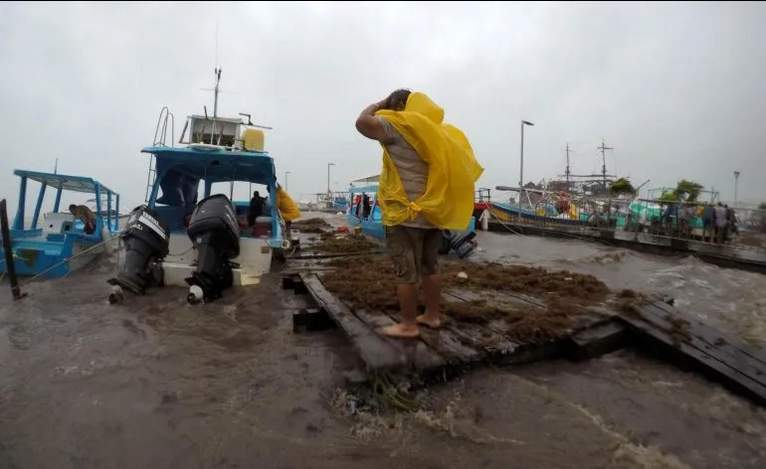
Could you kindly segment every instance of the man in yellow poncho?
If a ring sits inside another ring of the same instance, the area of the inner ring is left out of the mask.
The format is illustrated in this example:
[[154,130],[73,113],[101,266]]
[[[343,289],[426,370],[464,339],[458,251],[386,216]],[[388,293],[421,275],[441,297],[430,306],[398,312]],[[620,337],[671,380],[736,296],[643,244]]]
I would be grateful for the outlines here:
[[[437,258],[443,229],[466,230],[473,212],[474,196],[474,184],[483,170],[477,163],[468,140],[459,128],[443,123],[444,111],[423,93],[397,90],[383,100],[364,109],[356,121],[356,128],[364,136],[378,141],[384,148],[383,165],[377,197],[383,212],[387,248],[392,258],[398,280],[397,290],[401,311],[401,323],[383,328],[379,331],[388,337],[413,338],[419,336],[419,324],[434,328],[440,327],[443,320],[440,310],[440,281],[437,268]],[[417,316],[417,302],[418,282],[422,287],[426,310],[424,315]]]
[[277,201],[277,207],[281,216],[285,220],[286,238],[290,240],[291,234],[291,225],[293,221],[301,216],[301,213],[297,205],[293,200],[281,186],[277,185],[276,197]]

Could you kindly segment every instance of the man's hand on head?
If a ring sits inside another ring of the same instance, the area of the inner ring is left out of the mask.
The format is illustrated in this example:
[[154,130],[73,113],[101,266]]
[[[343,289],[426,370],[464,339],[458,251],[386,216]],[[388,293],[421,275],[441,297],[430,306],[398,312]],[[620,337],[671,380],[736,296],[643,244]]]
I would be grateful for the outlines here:
[[383,109],[388,98],[385,99],[367,106],[360,114],[356,121],[356,128],[361,134],[368,138],[381,141],[385,138],[385,131],[381,123],[375,114],[378,110]]

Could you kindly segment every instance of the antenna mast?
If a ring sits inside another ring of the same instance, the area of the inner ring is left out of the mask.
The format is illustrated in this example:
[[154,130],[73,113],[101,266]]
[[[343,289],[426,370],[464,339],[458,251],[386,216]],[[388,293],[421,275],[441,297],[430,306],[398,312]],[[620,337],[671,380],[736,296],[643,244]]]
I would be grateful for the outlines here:
[[571,175],[570,166],[570,155],[569,157],[570,151],[573,153],[575,152],[571,150],[570,149],[567,141],[566,148],[566,169],[565,173],[567,185],[567,190],[570,190],[570,173]]
[[219,87],[222,69],[216,66],[214,73],[216,77],[216,82],[214,90],[214,98],[213,119],[212,126],[211,139],[210,143],[213,144],[216,131],[216,124],[218,101],[218,97],[220,89]]
[[602,144],[599,148],[598,146],[597,149],[601,150],[602,156],[602,173],[604,189],[605,191],[607,187],[606,176],[605,154],[605,150],[612,150],[615,148],[611,147],[607,147],[605,144],[604,139],[602,139]]

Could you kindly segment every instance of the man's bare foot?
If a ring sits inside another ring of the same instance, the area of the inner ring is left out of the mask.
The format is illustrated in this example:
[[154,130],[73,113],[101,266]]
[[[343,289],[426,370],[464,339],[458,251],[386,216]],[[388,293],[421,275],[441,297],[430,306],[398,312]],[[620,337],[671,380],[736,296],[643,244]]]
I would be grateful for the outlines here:
[[427,312],[427,313],[417,316],[416,320],[418,324],[421,324],[434,329],[437,329],[441,327],[443,323],[443,317],[439,314],[432,314]]
[[381,334],[389,337],[398,338],[415,338],[419,337],[419,330],[417,325],[393,324],[393,325],[382,327],[376,330]]

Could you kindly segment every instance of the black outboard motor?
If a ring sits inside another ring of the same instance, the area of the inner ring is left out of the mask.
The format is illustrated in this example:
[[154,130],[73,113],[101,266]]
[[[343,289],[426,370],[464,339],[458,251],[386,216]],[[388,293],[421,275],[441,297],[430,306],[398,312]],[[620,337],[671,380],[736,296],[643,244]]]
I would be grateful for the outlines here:
[[439,253],[442,254],[447,254],[454,249],[459,258],[464,258],[472,254],[477,245],[476,241],[474,239],[476,235],[476,231],[464,232],[453,232],[449,230],[442,230],[442,244]]
[[222,297],[221,292],[232,285],[233,281],[232,266],[229,260],[239,255],[239,227],[234,209],[228,197],[220,193],[206,198],[199,202],[191,216],[188,228],[188,234],[198,253],[198,263],[196,271],[191,277],[184,279],[191,287],[187,298],[190,303],[196,303],[203,300],[212,300]]
[[136,294],[144,294],[146,288],[153,285],[162,285],[163,281],[162,269],[160,262],[169,252],[169,231],[165,223],[160,220],[156,213],[145,205],[141,205],[133,210],[129,216],[125,229],[121,235],[126,252],[117,277],[109,279],[108,283],[115,287],[109,297],[110,303],[120,302],[123,298],[121,289],[124,288]]

